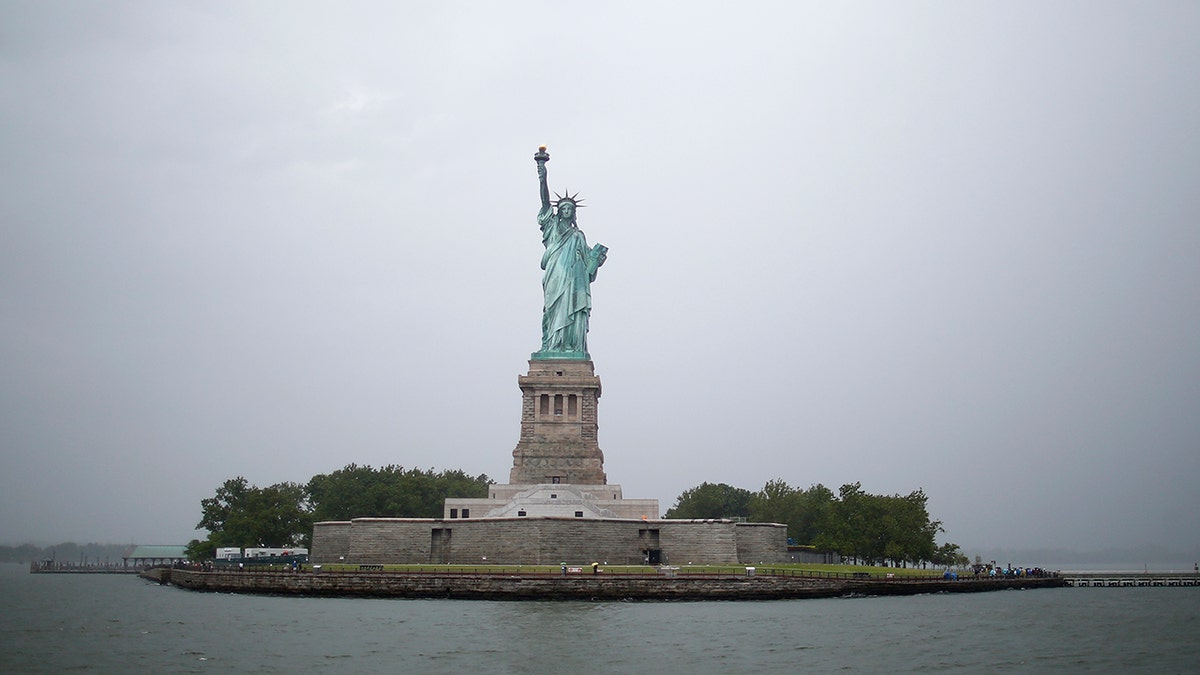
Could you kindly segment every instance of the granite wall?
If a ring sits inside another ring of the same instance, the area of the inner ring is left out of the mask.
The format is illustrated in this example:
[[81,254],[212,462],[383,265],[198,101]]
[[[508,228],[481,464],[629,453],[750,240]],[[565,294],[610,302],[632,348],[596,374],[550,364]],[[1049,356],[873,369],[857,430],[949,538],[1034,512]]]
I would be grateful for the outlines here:
[[774,563],[787,561],[786,526],[778,524],[741,524],[726,520],[606,520],[545,517],[465,520],[374,518],[316,523],[310,559],[315,563],[384,564],[529,564],[554,565],[563,562],[575,565],[605,562],[612,564],[643,564],[657,550],[658,562],[669,564],[709,564]]

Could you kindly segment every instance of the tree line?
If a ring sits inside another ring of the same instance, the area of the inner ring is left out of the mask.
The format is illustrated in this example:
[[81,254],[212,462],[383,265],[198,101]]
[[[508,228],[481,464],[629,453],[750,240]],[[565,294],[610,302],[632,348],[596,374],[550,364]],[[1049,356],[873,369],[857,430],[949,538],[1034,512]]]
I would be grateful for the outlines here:
[[330,520],[347,520],[360,517],[441,517],[444,499],[451,497],[486,497],[491,480],[485,473],[473,477],[460,470],[406,469],[395,464],[377,468],[352,464],[331,473],[315,475],[305,484],[285,482],[259,488],[240,476],[226,481],[216,489],[214,496],[201,501],[202,518],[196,526],[210,532],[205,540],[194,539],[188,544],[187,553],[192,560],[212,558],[219,547],[278,547],[309,546],[311,542],[313,523]]
[[[205,540],[194,539],[187,545],[190,559],[212,558],[217,547],[286,547],[311,545],[313,522],[367,517],[441,518],[445,498],[486,497],[491,480],[485,473],[473,477],[461,470],[426,470],[389,465],[377,469],[352,463],[332,473],[315,475],[305,484],[286,482],[259,488],[239,475],[217,488],[213,497],[201,500],[202,517],[197,526],[210,532]],[[665,517],[684,519],[734,518],[787,524],[788,542],[833,552],[854,563],[906,565],[951,565],[968,563],[955,543],[936,544],[935,537],[944,530],[940,521],[930,519],[925,492],[919,489],[906,495],[878,495],[865,492],[858,482],[841,486],[836,493],[820,483],[803,490],[776,478],[756,492],[723,484],[705,483],[682,492]]]
[[804,489],[794,487],[779,479],[768,481],[758,493],[724,484],[705,483],[683,491],[667,514],[666,518],[743,518],[755,522],[774,522],[787,524],[789,542],[835,553],[855,563],[875,564],[886,563],[901,566],[929,563],[944,566],[968,563],[956,544],[948,543],[938,546],[934,538],[943,531],[941,522],[931,519],[927,509],[927,495],[919,489],[906,495],[876,495],[864,491],[859,482],[843,485],[836,493],[820,483]]
[[0,562],[35,562],[50,561],[86,565],[120,564],[125,553],[133,546],[129,544],[106,544],[94,543],[80,544],[73,542],[66,542],[54,545],[42,547],[31,544],[24,544],[16,546],[0,545]]

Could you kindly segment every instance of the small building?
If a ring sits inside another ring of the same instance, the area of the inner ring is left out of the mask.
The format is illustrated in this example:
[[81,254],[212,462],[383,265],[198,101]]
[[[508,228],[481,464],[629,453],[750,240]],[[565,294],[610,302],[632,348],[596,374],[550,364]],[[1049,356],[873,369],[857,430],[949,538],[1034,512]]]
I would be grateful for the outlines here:
[[814,546],[789,544],[787,547],[788,562],[794,563],[817,564],[841,564],[841,559],[840,555],[832,551],[823,551],[817,550]]
[[141,567],[170,566],[187,560],[186,546],[164,545],[135,545],[128,549],[122,559],[125,567]]
[[494,484],[490,486],[488,498],[447,498],[444,503],[443,519],[450,520],[474,518],[547,517],[570,517],[588,519],[659,519],[659,504],[657,499],[623,499],[621,486],[612,484],[592,485],[552,484],[533,485]]

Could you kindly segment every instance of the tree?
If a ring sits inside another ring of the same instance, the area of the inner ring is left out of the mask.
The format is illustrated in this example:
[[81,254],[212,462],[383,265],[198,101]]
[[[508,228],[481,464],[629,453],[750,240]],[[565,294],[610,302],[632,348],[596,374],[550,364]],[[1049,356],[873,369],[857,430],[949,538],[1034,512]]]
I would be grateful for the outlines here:
[[205,540],[193,539],[187,545],[185,549],[185,554],[189,561],[198,562],[215,558],[217,546],[211,541],[207,539]]
[[675,504],[666,514],[667,519],[705,519],[728,518],[747,518],[750,514],[750,503],[754,493],[722,483],[716,484],[706,482],[684,491],[677,499]]
[[870,495],[861,490],[861,483],[857,483],[842,485],[834,502],[828,530],[820,537],[818,547],[835,551],[844,557],[851,557],[857,562],[858,558],[868,556],[869,546],[872,537],[868,529],[874,514],[871,513]]
[[311,516],[304,487],[294,483],[280,483],[264,488],[249,485],[243,476],[228,480],[216,490],[215,497],[201,500],[202,518],[196,527],[210,531],[207,540],[213,547],[285,547],[302,545],[311,537]]
[[797,497],[797,490],[781,479],[774,479],[767,482],[761,490],[753,495],[750,504],[751,518],[757,522],[766,522],[789,523],[789,538],[795,538],[795,534],[792,530],[791,523],[796,517]]
[[920,488],[906,495],[876,495],[864,491],[860,482],[842,485],[836,494],[824,485],[816,484],[805,490],[794,488],[782,479],[772,479],[758,492],[753,494],[724,484],[704,483],[681,494],[673,508],[667,512],[667,518],[715,518],[746,515],[757,522],[786,523],[790,542],[814,547],[869,564],[888,563],[899,566],[932,561],[938,551],[935,540],[937,534],[943,531],[941,522],[931,520],[927,506],[928,498]]
[[889,542],[891,546],[886,553],[886,557],[896,563],[911,563],[916,566],[921,561],[930,559],[934,552],[936,534],[943,531],[940,521],[931,521],[926,507],[928,499],[923,490],[919,489],[905,496],[895,495],[885,498],[885,507],[895,523],[895,530],[890,533]]
[[312,507],[314,522],[333,520],[347,520],[359,517],[442,517],[444,499],[451,497],[486,497],[491,480],[485,473],[473,478],[460,470],[446,470],[439,472],[432,470],[406,469],[397,465],[390,465],[376,469],[351,463],[333,473],[314,476],[304,488]]
[[192,560],[211,558],[218,547],[269,547],[284,548],[311,544],[313,520],[346,520],[357,517],[381,516],[408,517],[440,517],[446,497],[485,497],[491,481],[484,473],[474,478],[459,470],[406,470],[394,465],[377,469],[350,464],[339,471],[315,476],[305,485],[286,482],[263,488],[250,485],[244,477],[229,479],[211,497],[201,501],[202,517],[197,527],[208,530],[207,539],[190,541],[186,552]]
[[765,484],[762,490],[755,494],[751,504],[751,518],[757,522],[787,523],[789,540],[798,544],[811,544],[831,527],[832,504],[835,498],[831,490],[818,483],[805,490],[793,488],[781,479],[774,479]]
[[789,531],[792,532],[794,526],[794,534],[796,542],[812,542],[831,527],[835,497],[834,493],[828,488],[818,483],[799,494],[796,516],[794,521],[789,521]]
[[929,560],[935,565],[944,567],[959,566],[964,566],[969,564],[969,558],[960,552],[960,548],[957,544],[949,543],[945,543],[934,551]]

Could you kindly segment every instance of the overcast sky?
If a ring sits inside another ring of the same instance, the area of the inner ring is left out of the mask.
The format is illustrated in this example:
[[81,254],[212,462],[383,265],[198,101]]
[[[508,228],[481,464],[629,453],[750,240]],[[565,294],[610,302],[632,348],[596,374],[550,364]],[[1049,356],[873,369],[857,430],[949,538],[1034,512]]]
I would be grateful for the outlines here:
[[857,482],[874,494],[926,490],[932,514],[967,552],[986,547],[1100,548],[1145,544],[1200,551],[1200,4],[1187,2],[547,3],[0,2],[0,543],[77,541],[183,543],[194,537],[202,500],[235,475],[262,486],[361,464],[464,470],[506,482],[519,430],[519,376],[540,344],[541,286],[535,147],[548,143],[550,188],[582,193],[581,228],[611,252],[593,287],[590,351],[604,387],[598,413],[606,473],[631,498],[659,498],[664,512],[682,491],[707,480],[755,490],[774,477],[800,487]]

